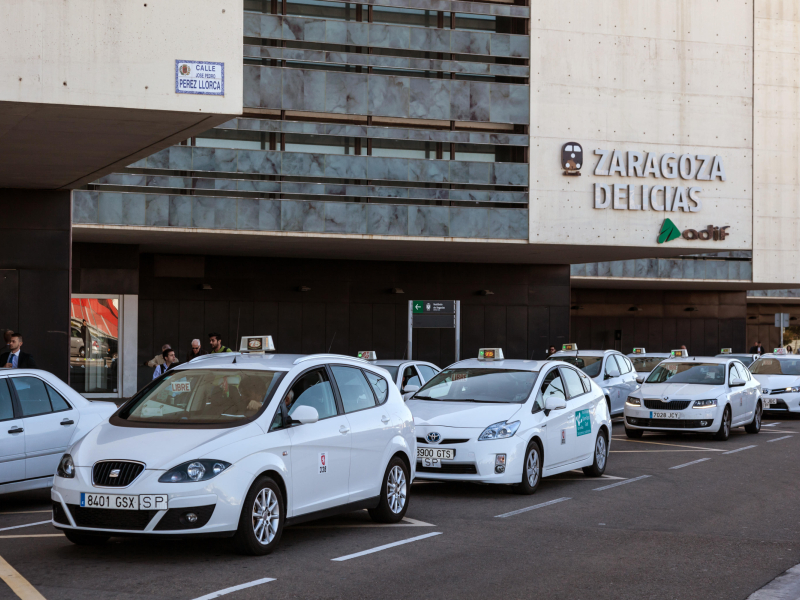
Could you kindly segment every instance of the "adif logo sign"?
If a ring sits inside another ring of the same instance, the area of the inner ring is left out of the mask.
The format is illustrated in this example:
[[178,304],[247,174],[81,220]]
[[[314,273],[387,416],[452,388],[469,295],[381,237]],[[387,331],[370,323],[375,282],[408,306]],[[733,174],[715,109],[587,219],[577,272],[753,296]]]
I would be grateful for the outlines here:
[[681,233],[677,226],[668,218],[665,218],[660,230],[657,243],[661,244],[671,241],[680,237],[687,240],[716,241],[723,241],[729,235],[727,230],[731,226],[721,226],[721,227],[710,225],[701,230],[687,229]]

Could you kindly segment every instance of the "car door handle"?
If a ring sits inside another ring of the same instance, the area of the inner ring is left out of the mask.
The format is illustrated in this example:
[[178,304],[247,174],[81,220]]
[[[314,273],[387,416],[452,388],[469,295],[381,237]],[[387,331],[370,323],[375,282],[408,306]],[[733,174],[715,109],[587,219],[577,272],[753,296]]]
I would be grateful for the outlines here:
[[345,434],[347,434],[350,430],[349,428],[343,425],[339,427],[339,432],[344,435]]
[[21,433],[24,431],[23,428],[19,427],[13,427],[7,431],[10,434],[14,434]]
[[382,415],[381,420],[383,423],[387,423],[391,420],[390,419],[388,416],[384,415]]
[[72,425],[74,424],[74,420],[68,419],[64,419],[66,420],[62,420],[60,424],[63,426],[67,426]]

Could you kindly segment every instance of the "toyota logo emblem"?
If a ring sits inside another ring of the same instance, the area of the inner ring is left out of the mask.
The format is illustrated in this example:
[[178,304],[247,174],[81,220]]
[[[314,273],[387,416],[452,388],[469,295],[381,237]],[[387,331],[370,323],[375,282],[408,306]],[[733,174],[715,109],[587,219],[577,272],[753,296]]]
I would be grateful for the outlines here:
[[441,437],[439,433],[437,432],[432,432],[427,434],[427,439],[429,443],[437,443],[440,441]]

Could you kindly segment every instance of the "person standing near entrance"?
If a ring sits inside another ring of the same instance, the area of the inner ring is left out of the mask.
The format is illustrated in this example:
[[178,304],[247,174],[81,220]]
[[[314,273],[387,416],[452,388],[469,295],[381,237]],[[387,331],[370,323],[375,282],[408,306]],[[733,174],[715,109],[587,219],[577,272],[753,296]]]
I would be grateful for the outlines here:
[[751,347],[749,353],[752,354],[756,354],[763,355],[764,353],[764,347],[762,346],[760,341],[757,341],[755,346]]
[[187,355],[186,362],[190,361],[193,359],[207,354],[207,352],[201,348],[201,344],[199,339],[194,339],[191,343],[191,347]]
[[211,351],[210,353],[232,352],[232,350],[222,344],[221,335],[218,333],[210,333],[209,336]]
[[155,367],[153,375],[154,380],[167,371],[171,369],[179,362],[175,355],[175,351],[170,348],[166,348],[162,353],[163,363]]
[[21,352],[21,347],[23,344],[23,339],[20,333],[13,333],[8,344],[10,350],[0,355],[0,364],[7,368],[37,368],[34,359],[30,354]]

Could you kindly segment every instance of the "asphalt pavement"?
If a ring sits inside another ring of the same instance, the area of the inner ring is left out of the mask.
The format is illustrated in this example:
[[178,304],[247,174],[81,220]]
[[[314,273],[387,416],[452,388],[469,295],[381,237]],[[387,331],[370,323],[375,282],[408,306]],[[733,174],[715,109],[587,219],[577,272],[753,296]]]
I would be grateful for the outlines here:
[[395,526],[375,525],[364,510],[285,529],[279,550],[265,558],[236,556],[226,540],[156,541],[117,538],[101,548],[76,547],[50,525],[49,490],[0,496],[0,580],[0,600],[16,598],[58,600],[245,599],[471,598],[603,600],[608,599],[743,599],[800,562],[800,496],[799,489],[800,419],[766,419],[761,434],[751,436],[736,428],[727,442],[714,442],[709,436],[647,434],[640,440],[627,440],[620,419],[615,420],[606,476],[596,480],[576,471],[545,479],[534,496],[517,496],[505,487],[446,483],[414,483],[406,521]]

